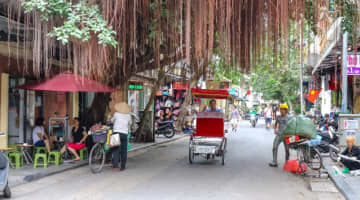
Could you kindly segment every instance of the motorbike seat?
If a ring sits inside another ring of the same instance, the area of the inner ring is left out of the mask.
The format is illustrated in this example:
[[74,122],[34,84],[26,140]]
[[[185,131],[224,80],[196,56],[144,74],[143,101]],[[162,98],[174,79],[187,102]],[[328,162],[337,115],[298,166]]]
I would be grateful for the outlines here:
[[158,125],[165,125],[169,123],[172,123],[172,121],[161,121],[163,122],[158,122]]

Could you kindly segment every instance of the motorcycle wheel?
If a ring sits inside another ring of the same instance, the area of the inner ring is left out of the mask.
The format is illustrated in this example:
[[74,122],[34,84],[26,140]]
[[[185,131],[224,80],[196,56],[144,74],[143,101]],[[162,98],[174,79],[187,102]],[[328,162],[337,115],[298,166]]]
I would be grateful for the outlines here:
[[252,127],[255,128],[256,124],[255,122],[252,122]]
[[175,134],[175,130],[173,127],[169,129],[170,130],[165,133],[164,132],[164,136],[168,138],[172,138]]
[[8,183],[7,184],[4,190],[4,197],[7,198],[11,198],[11,193]]
[[337,162],[338,156],[338,152],[336,152],[333,148],[329,148],[329,155],[332,161]]

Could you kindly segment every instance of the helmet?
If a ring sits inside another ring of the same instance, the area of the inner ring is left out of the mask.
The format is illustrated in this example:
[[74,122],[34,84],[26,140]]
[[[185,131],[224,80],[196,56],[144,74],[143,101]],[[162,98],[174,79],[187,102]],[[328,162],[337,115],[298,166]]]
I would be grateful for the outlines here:
[[287,104],[281,104],[280,107],[280,109],[284,109],[288,110],[289,108]]

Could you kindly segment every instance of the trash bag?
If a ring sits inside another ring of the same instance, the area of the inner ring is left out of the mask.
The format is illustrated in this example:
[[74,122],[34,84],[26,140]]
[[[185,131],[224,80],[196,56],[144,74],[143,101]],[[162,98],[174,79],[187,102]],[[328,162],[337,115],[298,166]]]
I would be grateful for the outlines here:
[[286,136],[298,135],[309,138],[310,139],[316,139],[317,133],[315,125],[312,121],[312,120],[304,116],[296,116],[289,120],[288,124],[287,125],[282,133],[280,133],[283,137]]
[[298,159],[294,160],[288,160],[284,165],[283,169],[286,171],[293,173],[303,173],[307,171],[307,166],[305,164],[301,164],[301,168],[298,160]]

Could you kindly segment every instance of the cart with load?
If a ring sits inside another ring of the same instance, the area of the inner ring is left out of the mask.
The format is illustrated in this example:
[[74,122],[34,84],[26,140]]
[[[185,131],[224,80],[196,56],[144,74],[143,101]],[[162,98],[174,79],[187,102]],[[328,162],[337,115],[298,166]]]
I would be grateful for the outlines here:
[[[191,165],[194,161],[196,157],[203,157],[208,160],[211,159],[215,159],[215,157],[221,157],[221,162],[223,166],[225,163],[225,157],[227,140],[226,140],[224,128],[224,113],[220,112],[199,112],[196,117],[196,131],[190,136],[189,149],[189,161]],[[227,90],[216,90],[196,89],[192,89],[191,92],[193,97],[198,98],[219,99],[226,100],[231,98]]]

